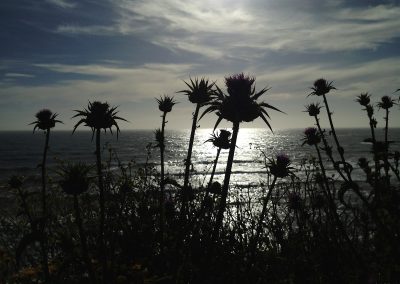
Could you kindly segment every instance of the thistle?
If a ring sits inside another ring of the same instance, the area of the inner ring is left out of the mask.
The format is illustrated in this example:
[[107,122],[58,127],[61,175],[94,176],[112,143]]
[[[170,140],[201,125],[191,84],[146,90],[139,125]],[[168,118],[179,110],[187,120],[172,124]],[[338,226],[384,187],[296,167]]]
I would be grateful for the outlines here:
[[317,116],[320,114],[320,110],[322,107],[318,104],[320,103],[312,103],[310,104],[305,106],[306,110],[304,111],[307,112],[309,115],[310,116],[316,117]]
[[388,138],[388,134],[389,126],[388,128],[389,118],[389,109],[393,107],[396,104],[394,100],[388,96],[382,96],[381,101],[377,103],[378,108],[380,108],[384,109],[386,114],[384,118],[385,120],[385,130],[384,128],[385,134],[385,140],[384,142],[386,146],[386,150],[385,152],[384,159],[385,167],[384,165],[386,180],[389,186],[389,168],[390,166],[388,160],[388,153],[389,147]]
[[62,121],[54,119],[59,115],[56,113],[51,113],[53,112],[47,109],[44,109],[36,113],[35,118],[36,116],[37,120],[29,124],[31,125],[35,125],[33,131],[34,133],[37,128],[38,128],[42,130],[47,131],[51,129],[52,128],[54,128],[56,123],[62,123]]
[[212,99],[214,82],[210,83],[208,79],[202,78],[200,80],[197,78],[193,80],[190,78],[190,82],[184,82],[188,87],[188,89],[177,92],[182,93],[188,96],[190,102],[197,105],[193,114],[191,131],[189,143],[187,156],[185,162],[185,172],[182,199],[181,220],[183,219],[186,213],[186,209],[187,197],[188,193],[186,192],[189,187],[189,177],[191,162],[191,158],[194,140],[195,132],[197,128],[198,116],[200,108],[206,104]]
[[159,110],[164,113],[167,113],[172,111],[172,107],[176,104],[173,97],[170,97],[166,95],[163,96],[165,97],[160,97],[160,99],[156,99],[156,100],[158,103]]
[[110,107],[107,102],[103,103],[98,101],[94,101],[93,103],[89,102],[87,109],[82,110],[74,110],[78,113],[72,117],[82,117],[75,125],[73,129],[73,134],[78,126],[84,123],[84,125],[89,127],[92,131],[92,140],[95,133],[103,129],[105,132],[108,128],[112,134],[112,127],[114,126],[117,130],[117,138],[120,130],[116,120],[128,121],[125,119],[117,116],[118,111],[116,111],[117,107]]
[[[267,211],[267,206],[270,199],[275,186],[276,182],[278,178],[284,178],[292,174],[292,167],[290,167],[291,162],[289,158],[286,154],[280,154],[276,156],[276,159],[268,159],[269,162],[266,165],[273,177],[273,180],[270,186],[269,185],[267,196],[263,200],[263,205],[259,219],[257,225],[253,246],[251,251],[254,256],[262,229],[262,225]],[[265,159],[265,153],[263,153]]]
[[214,146],[217,147],[217,153],[216,157],[214,161],[213,169],[211,174],[209,184],[208,182],[208,187],[209,189],[212,184],[212,183],[216,168],[221,150],[222,149],[229,149],[231,141],[230,140],[231,132],[230,132],[226,130],[220,130],[219,134],[214,133],[212,134],[210,139],[209,139],[204,142],[209,142],[213,143]]
[[333,83],[332,81],[330,82],[322,78],[319,78],[321,79],[317,79],[314,83],[312,88],[311,86],[312,92],[307,96],[313,95],[320,96],[324,96],[332,90],[335,89],[336,91],[336,88],[331,84]]
[[305,129],[304,134],[303,141],[302,145],[306,144],[311,145],[316,145],[320,143],[321,141],[321,137],[317,129],[313,127],[310,127]]
[[[42,189],[41,193],[42,205],[42,214],[45,221],[47,217],[46,184],[46,170],[47,154],[49,146],[50,132],[51,129],[54,128],[56,123],[63,123],[59,120],[56,120],[57,114],[47,109],[40,110],[35,116],[37,120],[29,124],[34,125],[33,132],[37,129],[45,130],[46,135],[42,161],[41,166],[41,171]],[[45,237],[43,231],[42,243],[41,241],[42,251],[42,263],[44,271],[46,281],[48,281],[49,277],[48,259],[47,252],[47,248]],[[44,222],[43,228],[45,228],[45,224]]]
[[370,101],[370,94],[366,93],[362,93],[358,96],[357,97],[356,102],[357,102],[361,105],[367,107],[369,105]]
[[88,174],[92,168],[83,163],[78,163],[74,164],[72,163],[68,163],[62,166],[59,172],[60,177],[61,175],[60,185],[61,189],[68,195],[79,195],[85,192],[89,189],[89,181]]
[[161,170],[160,193],[160,197],[159,201],[160,209],[160,224],[161,242],[161,246],[163,246],[164,222],[165,216],[164,197],[165,179],[164,174],[165,176],[164,170],[165,164],[164,166],[165,137],[165,133],[166,117],[167,113],[171,112],[173,107],[176,103],[173,98],[166,95],[164,97],[160,97],[160,99],[155,99],[158,103],[159,110],[163,113],[162,118],[161,130],[159,129],[155,131],[156,140],[160,149]]
[[276,156],[276,159],[271,159],[269,160],[269,164],[267,166],[269,169],[272,175],[277,177],[280,178],[284,178],[292,174],[291,170],[294,168],[290,167],[291,162],[289,158],[286,154],[280,154]]
[[87,239],[86,234],[83,227],[82,222],[79,203],[78,196],[88,190],[90,181],[88,175],[91,169],[90,167],[83,163],[69,163],[62,166],[59,172],[60,177],[61,175],[60,185],[61,189],[67,194],[73,196],[74,201],[74,205],[75,221],[78,228],[80,239],[83,258],[87,267],[88,273],[92,283],[96,283],[95,276],[92,265],[89,255],[87,244]]
[[396,104],[398,104],[393,99],[388,96],[383,96],[381,99],[381,101],[377,103],[377,106],[380,108],[387,110],[391,108]]
[[214,233],[214,238],[216,238],[220,227],[222,224],[223,216],[226,206],[226,202],[231,172],[236,144],[239,128],[241,122],[250,122],[260,117],[267,125],[272,132],[271,125],[267,119],[269,115],[266,109],[272,109],[281,112],[280,110],[264,102],[257,102],[258,97],[259,98],[268,91],[268,87],[256,92],[254,88],[255,78],[246,76],[242,73],[241,74],[233,75],[225,78],[225,84],[227,88],[227,95],[222,92],[221,89],[216,86],[217,89],[214,96],[214,99],[207,104],[207,109],[203,112],[202,116],[211,112],[216,112],[218,118],[214,128],[215,129],[223,119],[227,120],[233,123],[233,131],[225,175],[220,206],[217,217],[216,227]]
[[79,125],[83,124],[92,130],[92,141],[95,134],[96,134],[96,161],[98,180],[100,211],[100,241],[102,260],[103,278],[105,277],[107,269],[107,263],[104,239],[105,219],[105,201],[104,194],[103,173],[102,169],[100,139],[101,130],[104,129],[105,133],[109,129],[112,135],[112,127],[114,126],[117,130],[117,138],[120,130],[116,120],[128,121],[123,118],[117,116],[117,107],[110,107],[107,102],[103,103],[95,100],[92,104],[90,101],[87,108],[82,111],[80,110],[74,110],[78,113],[73,117],[82,117],[75,125],[73,129],[73,134]]

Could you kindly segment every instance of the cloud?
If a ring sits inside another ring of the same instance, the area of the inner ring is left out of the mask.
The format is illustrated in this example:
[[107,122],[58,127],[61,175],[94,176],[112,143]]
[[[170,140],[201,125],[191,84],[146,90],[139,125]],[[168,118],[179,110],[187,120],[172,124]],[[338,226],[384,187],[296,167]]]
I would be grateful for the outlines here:
[[34,78],[35,76],[30,74],[16,73],[5,73],[5,75],[3,76],[10,78]]
[[[134,1],[123,0],[115,2],[115,9],[117,17],[114,25],[95,26],[62,25],[57,28],[57,32],[66,33],[97,34],[114,34],[135,35],[158,45],[174,50],[183,50],[203,55],[212,58],[240,58],[250,60],[264,55],[267,50],[297,52],[316,52],[349,51],[369,49],[375,49],[381,45],[400,37],[400,7],[389,5],[346,7],[339,1],[330,1],[325,4],[319,4],[315,1],[301,1],[301,3],[290,1],[275,3],[260,1],[242,3],[238,1],[222,0],[217,2],[209,0],[201,2],[177,0],[167,0],[159,2],[140,0]],[[294,10],[293,5],[299,8]]]
[[76,3],[73,3],[67,0],[47,0],[45,1],[51,4],[55,5],[61,8],[74,8],[76,7]]

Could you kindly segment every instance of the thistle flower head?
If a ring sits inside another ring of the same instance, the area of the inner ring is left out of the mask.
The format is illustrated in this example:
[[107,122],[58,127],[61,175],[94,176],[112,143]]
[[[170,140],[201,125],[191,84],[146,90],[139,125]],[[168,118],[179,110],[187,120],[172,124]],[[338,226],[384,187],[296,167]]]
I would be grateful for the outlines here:
[[377,106],[380,108],[387,110],[393,107],[394,104],[397,104],[393,99],[388,96],[383,96],[381,99],[381,101],[377,103]]
[[171,112],[172,108],[176,103],[173,97],[170,97],[166,95],[163,96],[165,97],[160,97],[160,99],[156,99],[158,103],[159,109],[161,111],[165,113]]
[[305,112],[308,112],[309,116],[313,116],[314,117],[319,115],[320,113],[320,109],[322,108],[319,103],[313,103],[309,104],[305,106],[306,108]]
[[305,135],[303,139],[303,143],[302,145],[306,144],[311,145],[315,145],[321,142],[321,137],[317,129],[313,127],[308,127],[310,128],[306,128],[304,132]]
[[290,165],[291,162],[289,158],[286,154],[280,154],[276,156],[276,159],[273,159],[269,160],[268,168],[269,168],[272,175],[279,178],[283,178],[289,176],[291,173],[292,166],[291,168]]
[[215,147],[225,149],[229,149],[230,147],[230,140],[231,132],[226,130],[222,130],[222,128],[219,133],[219,134],[214,133],[212,134],[210,139],[209,139],[204,142],[212,142]]
[[195,104],[199,104],[202,105],[210,101],[214,92],[213,90],[214,82],[210,83],[208,79],[202,78],[200,80],[197,78],[193,80],[190,77],[190,83],[189,83],[185,81],[184,82],[188,87],[190,89],[179,91],[179,93],[183,93],[188,96],[190,102]]
[[76,163],[67,163],[66,165],[62,165],[59,174],[62,177],[59,183],[61,188],[66,194],[73,195],[77,195],[81,194],[85,192],[89,189],[90,180],[88,175],[91,169],[92,168],[83,163],[80,162]]
[[259,117],[261,117],[268,127],[272,130],[271,126],[267,118],[270,118],[266,109],[272,109],[281,112],[280,110],[264,102],[259,103],[257,100],[260,96],[267,92],[267,87],[256,93],[254,85],[255,78],[246,76],[242,73],[241,74],[233,75],[225,78],[225,82],[227,89],[227,95],[222,92],[221,89],[216,86],[217,90],[215,92],[214,99],[208,103],[208,107],[201,116],[202,117],[207,113],[215,111],[218,116],[218,119],[214,128],[215,129],[223,118],[234,123],[250,122]]
[[253,92],[254,94],[253,85],[254,81],[255,83],[255,79],[254,77],[246,76],[242,73],[238,74],[237,74],[227,77],[225,77],[225,84],[227,88],[227,92],[233,97],[236,96],[240,97],[244,95],[242,94],[247,94],[247,96],[250,96]]
[[34,133],[37,128],[38,128],[42,130],[48,130],[54,127],[56,122],[57,123],[62,123],[61,121],[54,119],[59,115],[55,113],[54,114],[48,109],[44,109],[37,112],[35,116],[37,120],[29,124],[31,125],[35,125],[33,131]]
[[82,124],[82,123],[86,126],[90,127],[94,135],[95,130],[102,129],[107,130],[108,128],[112,134],[112,127],[115,126],[117,130],[117,137],[120,130],[116,120],[128,121],[125,119],[117,116],[118,111],[116,111],[117,107],[110,107],[107,102],[103,103],[98,101],[88,102],[88,107],[82,111],[80,110],[74,110],[78,113],[72,117],[81,117],[81,119],[76,123],[74,127],[73,132],[74,133],[78,126]]
[[336,89],[333,85],[332,87],[332,82],[327,81],[326,79],[325,79],[322,78],[318,79],[314,82],[313,87],[311,87],[312,92],[309,95],[323,96],[324,95],[330,92],[330,90],[335,89]]
[[367,107],[368,104],[369,106],[370,100],[370,94],[366,93],[362,93],[358,96],[357,97],[356,102],[357,102],[361,105]]

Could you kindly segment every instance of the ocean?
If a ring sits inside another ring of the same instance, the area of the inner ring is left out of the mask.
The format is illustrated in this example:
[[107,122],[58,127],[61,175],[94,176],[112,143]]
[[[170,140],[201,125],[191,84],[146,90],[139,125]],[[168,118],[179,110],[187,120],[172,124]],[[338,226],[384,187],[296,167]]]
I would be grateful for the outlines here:
[[[284,153],[288,155],[292,161],[295,173],[301,177],[302,172],[296,171],[300,166],[302,160],[316,157],[315,149],[307,145],[302,146],[303,129],[297,129],[277,130],[273,133],[266,129],[241,128],[239,132],[238,141],[232,171],[231,184],[239,186],[256,186],[266,178],[266,171],[263,153],[269,158],[273,158],[277,154]],[[0,180],[4,186],[4,181],[14,174],[18,174],[26,176],[39,176],[41,170],[37,167],[41,160],[45,138],[45,134],[41,130],[34,133],[30,131],[1,131],[0,136]],[[73,134],[66,131],[51,131],[50,146],[48,156],[49,175],[54,174],[61,160],[80,161],[95,164],[95,141],[91,139],[92,135],[90,131],[78,131]],[[118,137],[107,132],[101,136],[103,145],[109,145],[114,149],[123,164],[131,163],[138,167],[143,166],[146,161],[147,155],[146,144],[156,145],[154,131],[150,130],[122,130]],[[364,157],[371,159],[371,144],[363,141],[370,136],[369,129],[348,129],[337,129],[340,142],[345,150],[345,158],[354,166],[353,179],[363,181],[365,177],[357,165],[358,159]],[[192,156],[193,170],[193,183],[206,184],[214,161],[217,150],[210,142],[205,142],[211,135],[213,129],[199,129],[196,133]],[[170,130],[166,129],[166,173],[177,179],[182,179],[184,170],[184,159],[186,158],[189,139],[189,130]],[[222,183],[228,150],[222,150],[214,180]],[[393,141],[390,149],[400,151],[400,129],[391,129],[389,133],[389,140]],[[151,148],[150,164],[159,168],[159,148]],[[105,162],[109,155],[108,150],[104,146],[103,159]],[[376,129],[377,136],[383,139],[383,129]],[[327,160],[327,169],[333,174],[332,167]],[[112,166],[116,168],[117,162],[113,161]]]

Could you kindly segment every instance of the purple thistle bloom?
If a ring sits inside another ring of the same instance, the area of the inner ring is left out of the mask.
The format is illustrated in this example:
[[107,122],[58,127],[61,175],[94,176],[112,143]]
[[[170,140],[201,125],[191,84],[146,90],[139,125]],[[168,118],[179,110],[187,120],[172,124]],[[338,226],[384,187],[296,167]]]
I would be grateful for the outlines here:
[[282,178],[286,177],[291,173],[291,169],[290,164],[291,162],[289,158],[286,154],[279,154],[276,156],[276,160],[270,160],[270,162],[268,166],[272,175],[276,176],[274,177]]
[[285,166],[285,167],[289,165],[291,161],[290,161],[289,157],[285,154],[280,154],[276,156],[276,159],[277,165],[281,166]]

